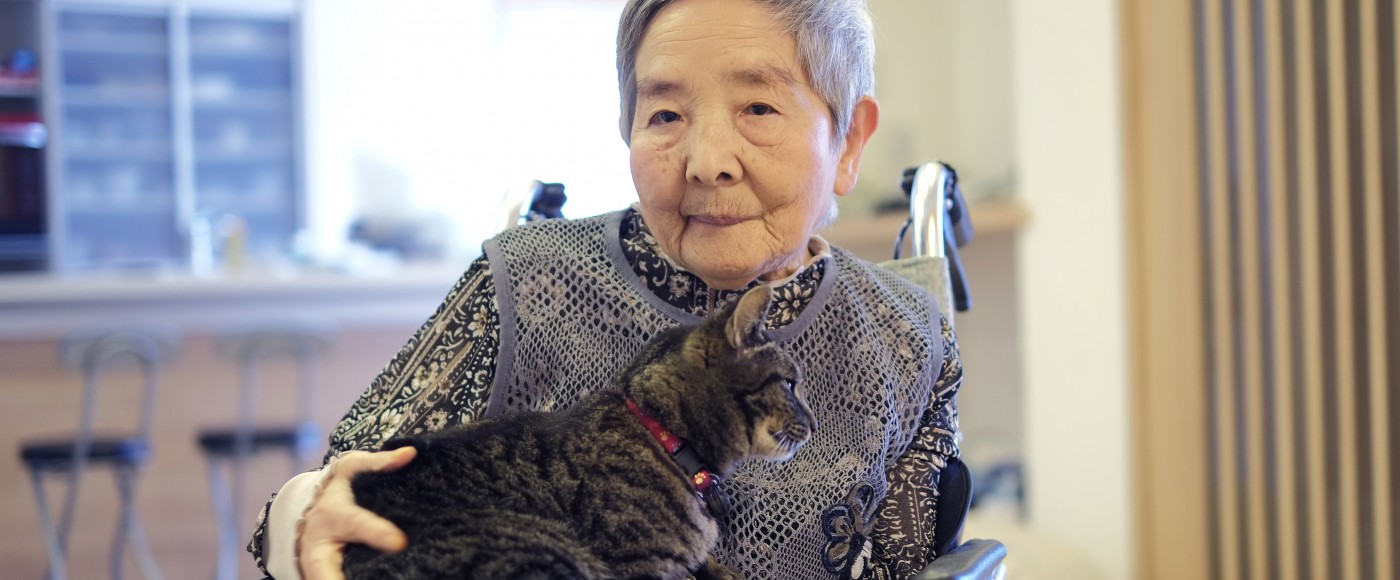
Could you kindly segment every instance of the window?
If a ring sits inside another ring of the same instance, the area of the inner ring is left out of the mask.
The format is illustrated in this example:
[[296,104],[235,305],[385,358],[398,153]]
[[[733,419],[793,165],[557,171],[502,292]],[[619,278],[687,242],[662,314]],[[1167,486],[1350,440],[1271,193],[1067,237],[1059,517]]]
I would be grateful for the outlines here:
[[324,88],[311,91],[313,154],[321,158],[322,182],[315,184],[323,238],[343,237],[347,223],[360,219],[436,222],[431,227],[446,228],[460,252],[474,254],[494,231],[498,204],[508,189],[535,179],[565,183],[569,197],[564,213],[574,218],[620,209],[635,200],[625,145],[619,136],[614,41],[621,0],[357,0],[325,8],[310,18],[310,66]]

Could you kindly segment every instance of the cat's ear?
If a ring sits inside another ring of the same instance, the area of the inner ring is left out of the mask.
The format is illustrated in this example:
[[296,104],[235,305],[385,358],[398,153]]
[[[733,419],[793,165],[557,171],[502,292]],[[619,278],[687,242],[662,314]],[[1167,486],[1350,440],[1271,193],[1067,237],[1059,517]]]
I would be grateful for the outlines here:
[[743,351],[756,346],[766,340],[763,331],[773,292],[771,286],[759,285],[745,293],[740,299],[725,327],[725,335],[730,345],[737,350]]

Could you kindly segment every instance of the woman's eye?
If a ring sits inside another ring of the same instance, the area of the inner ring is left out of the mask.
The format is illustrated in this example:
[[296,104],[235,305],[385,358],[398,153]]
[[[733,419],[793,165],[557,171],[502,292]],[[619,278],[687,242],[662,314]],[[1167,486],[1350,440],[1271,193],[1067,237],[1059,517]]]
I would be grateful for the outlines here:
[[748,110],[750,114],[761,116],[767,115],[773,113],[774,111],[773,107],[760,103],[749,105]]
[[667,124],[680,120],[679,114],[671,111],[662,111],[653,115],[651,119],[651,124]]

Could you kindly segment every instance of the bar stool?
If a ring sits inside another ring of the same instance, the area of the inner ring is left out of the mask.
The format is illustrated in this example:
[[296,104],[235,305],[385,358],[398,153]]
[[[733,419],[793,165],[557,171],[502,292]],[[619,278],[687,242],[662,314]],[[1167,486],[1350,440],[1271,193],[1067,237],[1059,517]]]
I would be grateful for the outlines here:
[[[204,429],[199,433],[197,441],[207,460],[211,500],[218,527],[218,550],[215,575],[216,580],[231,580],[237,576],[241,523],[238,510],[243,504],[246,462],[252,455],[268,451],[288,452],[292,462],[292,473],[296,474],[314,465],[325,444],[320,429],[311,418],[314,373],[317,360],[330,344],[331,327],[327,321],[307,318],[298,320],[284,320],[230,333],[219,341],[219,351],[238,362],[240,380],[237,422],[233,427]],[[295,419],[291,425],[257,425],[255,414],[258,364],[278,355],[291,356],[297,369]]]
[[[111,578],[121,579],[124,571],[123,552],[129,540],[142,576],[148,579],[162,579],[134,506],[136,480],[139,470],[151,456],[150,433],[159,372],[162,366],[174,357],[179,334],[172,328],[148,327],[140,329],[86,332],[67,337],[59,345],[64,366],[81,374],[85,383],[78,432],[74,436],[30,442],[21,444],[21,459],[30,473],[45,538],[49,567],[47,577],[51,579],[67,579],[66,552],[77,500],[80,477],[85,468],[108,465],[113,468],[120,499],[120,514],[110,556]],[[104,372],[134,361],[140,368],[143,378],[136,430],[124,434],[96,436],[93,431],[99,379]],[[47,478],[66,476],[68,487],[56,526],[44,491]]]

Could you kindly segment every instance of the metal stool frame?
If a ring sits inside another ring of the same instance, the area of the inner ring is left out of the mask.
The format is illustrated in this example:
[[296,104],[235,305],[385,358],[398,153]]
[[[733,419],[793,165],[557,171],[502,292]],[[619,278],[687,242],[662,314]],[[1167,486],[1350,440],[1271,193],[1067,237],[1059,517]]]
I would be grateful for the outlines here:
[[[143,576],[148,579],[163,579],[135,509],[135,488],[139,470],[150,456],[150,435],[159,368],[174,354],[174,333],[166,329],[127,330],[70,336],[61,343],[60,350],[65,366],[80,371],[85,380],[78,433],[71,439],[21,445],[21,458],[29,470],[45,539],[49,580],[67,579],[66,557],[82,472],[92,463],[112,463],[121,502],[119,521],[113,541],[110,559],[111,577],[118,580],[124,577],[124,549],[129,541]],[[134,359],[144,376],[136,434],[125,437],[94,439],[93,429],[99,380],[103,372],[124,359]],[[45,489],[46,476],[67,474],[67,489],[57,523],[53,519]]]
[[[281,449],[290,452],[292,475],[299,473],[312,465],[324,444],[319,428],[311,416],[316,361],[329,344],[329,326],[322,322],[302,321],[266,325],[228,335],[221,341],[220,351],[238,361],[240,386],[237,422],[233,428],[203,430],[199,436],[199,444],[208,462],[207,470],[212,506],[217,521],[218,545],[215,573],[216,580],[231,580],[236,577],[241,540],[241,519],[237,510],[245,496],[246,463],[253,454],[269,449]],[[255,423],[258,363],[278,355],[290,355],[297,367],[296,410],[295,424],[288,426],[259,427]]]

